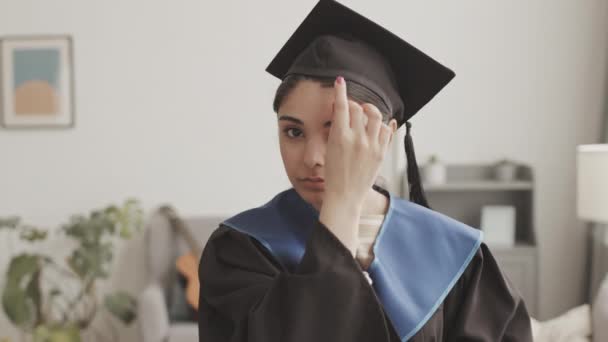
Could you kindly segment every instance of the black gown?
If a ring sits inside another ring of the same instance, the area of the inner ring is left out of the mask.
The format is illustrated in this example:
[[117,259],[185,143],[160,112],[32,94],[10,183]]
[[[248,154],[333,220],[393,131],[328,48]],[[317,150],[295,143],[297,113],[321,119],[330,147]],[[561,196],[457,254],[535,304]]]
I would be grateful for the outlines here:
[[[254,238],[222,224],[212,235],[205,246],[199,265],[200,293],[198,321],[199,341],[236,342],[372,341],[377,342],[400,340],[376,295],[355,258],[327,227],[317,220],[307,243],[304,255],[296,269],[290,272],[281,265],[265,247]],[[532,341],[530,320],[524,301],[507,277],[503,274],[487,246],[482,243],[465,271],[432,316],[408,341]]]

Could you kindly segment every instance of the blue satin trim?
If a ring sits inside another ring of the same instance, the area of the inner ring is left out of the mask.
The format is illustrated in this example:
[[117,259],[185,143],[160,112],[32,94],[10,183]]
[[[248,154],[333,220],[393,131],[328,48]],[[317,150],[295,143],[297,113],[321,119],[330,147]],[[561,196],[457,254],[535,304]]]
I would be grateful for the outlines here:
[[[439,306],[465,270],[481,244],[484,234],[479,230],[441,214],[390,194],[389,207],[374,246],[374,260],[367,271],[373,281],[373,287],[386,312],[402,341],[406,341],[422,328]],[[293,271],[303,256],[308,236],[318,219],[319,214],[317,210],[299,196],[295,190],[291,188],[278,194],[263,206],[245,211],[224,221],[223,224],[253,237],[261,243],[289,270]]]

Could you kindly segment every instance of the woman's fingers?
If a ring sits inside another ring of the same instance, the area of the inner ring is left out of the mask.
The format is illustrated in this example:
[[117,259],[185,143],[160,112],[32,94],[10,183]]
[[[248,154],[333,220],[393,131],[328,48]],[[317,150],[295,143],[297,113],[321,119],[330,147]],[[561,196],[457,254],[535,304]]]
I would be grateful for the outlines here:
[[343,78],[340,75],[336,80],[334,86],[335,95],[334,106],[334,111],[332,121],[332,127],[342,132],[349,127],[349,123],[348,102],[347,95],[346,84]]
[[358,204],[363,202],[377,175],[387,149],[388,142],[392,133],[392,129],[382,123],[382,115],[374,105],[361,105],[354,101],[349,101],[347,94],[347,87],[343,78],[337,77],[334,87],[334,104],[332,122],[327,144],[325,177],[327,186],[325,192],[347,197]]
[[[365,141],[365,145],[372,145],[377,144],[384,153],[392,132],[391,128],[382,122],[382,114],[376,106],[370,103],[360,105],[356,102],[348,99],[346,83],[343,78],[339,76],[336,79],[334,87],[335,94],[332,123],[332,130],[340,132],[339,136],[343,136],[347,131],[352,130],[355,136],[359,136],[359,141]],[[364,139],[366,135],[368,139]]]
[[382,124],[379,134],[379,143],[381,147],[383,152],[385,151],[389,141],[392,133],[392,129],[388,125],[384,124]]
[[371,141],[377,141],[380,129],[382,125],[382,115],[376,106],[370,103],[366,103],[361,106],[368,119],[367,123],[367,127],[366,131]]
[[350,118],[351,122],[350,126],[355,133],[356,134],[361,135],[365,134],[365,126],[367,120],[362,108],[359,104],[351,100],[348,100]]

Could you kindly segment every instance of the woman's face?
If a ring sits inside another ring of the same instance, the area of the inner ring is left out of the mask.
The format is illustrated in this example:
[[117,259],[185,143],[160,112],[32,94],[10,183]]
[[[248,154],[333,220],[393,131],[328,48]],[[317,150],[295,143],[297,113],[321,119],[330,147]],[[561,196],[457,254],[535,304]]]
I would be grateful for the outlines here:
[[325,186],[324,182],[315,181],[315,178],[324,179],[326,147],[330,130],[334,98],[334,89],[330,87],[322,87],[320,83],[310,80],[303,80],[298,82],[294,89],[284,98],[278,111],[278,128],[280,149],[282,158],[287,175],[293,187],[304,200],[320,210],[323,200]]

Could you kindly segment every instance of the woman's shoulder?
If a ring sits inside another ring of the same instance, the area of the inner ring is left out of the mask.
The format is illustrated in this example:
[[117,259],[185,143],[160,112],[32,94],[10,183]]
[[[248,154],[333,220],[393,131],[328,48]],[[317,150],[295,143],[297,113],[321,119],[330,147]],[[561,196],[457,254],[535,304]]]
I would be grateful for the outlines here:
[[423,241],[444,241],[441,243],[447,243],[451,246],[462,247],[466,248],[479,246],[483,239],[483,232],[480,230],[440,212],[399,197],[392,197],[391,209],[387,215],[387,219],[394,225],[410,227],[409,231],[415,231],[418,238]]
[[247,248],[251,248],[252,240],[250,236],[231,227],[221,222],[216,229],[212,233],[209,238],[207,242],[207,246],[212,246],[218,251],[225,251],[232,252],[232,250]]
[[493,301],[500,298],[512,302],[523,301],[519,292],[515,287],[509,278],[502,270],[490,248],[486,243],[482,242],[470,262],[450,293],[447,297],[454,297],[456,301],[461,300],[467,297],[485,298],[489,299],[494,298]]
[[428,322],[424,326],[420,334],[425,337],[433,334],[447,336],[455,340],[471,340],[500,341],[504,340],[531,341],[530,319],[523,298],[511,283],[507,276],[502,273],[490,249],[485,243],[481,243],[469,265]]
[[[244,262],[253,262],[262,260],[277,264],[272,255],[263,245],[254,238],[247,234],[222,223],[221,222],[209,238],[204,249],[201,262],[211,260],[220,261],[225,264],[238,265]],[[213,257],[209,258],[211,253]]]

